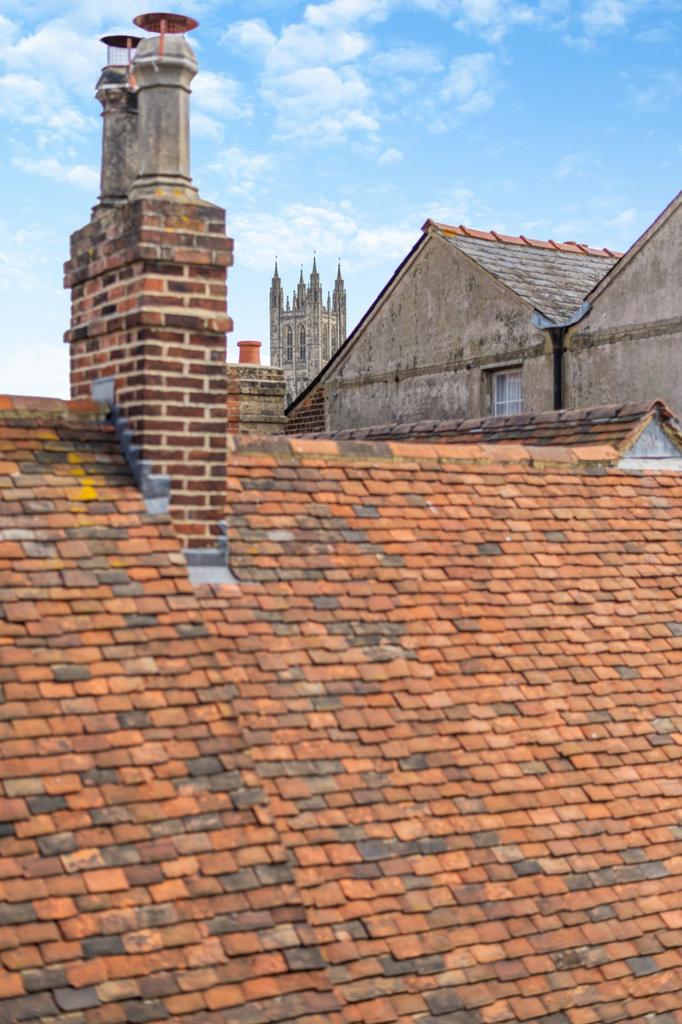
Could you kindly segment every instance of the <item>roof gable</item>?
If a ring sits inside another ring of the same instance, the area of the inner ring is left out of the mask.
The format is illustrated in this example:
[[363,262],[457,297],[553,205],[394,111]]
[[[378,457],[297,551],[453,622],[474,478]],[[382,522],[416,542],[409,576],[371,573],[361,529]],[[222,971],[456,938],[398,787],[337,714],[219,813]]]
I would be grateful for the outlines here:
[[428,220],[422,230],[436,233],[474,260],[528,302],[536,309],[557,322],[565,320],[579,309],[586,295],[617,261],[621,254],[605,249],[596,249],[575,243],[558,243],[551,240],[545,242],[520,236],[509,236],[441,224]]
[[586,295],[617,261],[622,254],[606,249],[597,249],[572,242],[566,243],[530,239],[523,236],[509,236],[467,228],[450,226],[428,219],[422,227],[422,235],[398,267],[346,340],[312,381],[286,408],[285,415],[289,415],[320,385],[331,368],[337,366],[357,340],[363,329],[398,281],[430,236],[438,236],[473,260],[532,307],[558,322],[566,319],[578,310]]

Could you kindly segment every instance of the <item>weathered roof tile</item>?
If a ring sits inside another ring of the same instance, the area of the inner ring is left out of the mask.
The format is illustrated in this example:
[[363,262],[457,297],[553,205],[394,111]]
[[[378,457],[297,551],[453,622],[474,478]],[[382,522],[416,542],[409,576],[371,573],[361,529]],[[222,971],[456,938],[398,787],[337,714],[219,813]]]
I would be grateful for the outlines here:
[[[497,459],[504,458],[510,445],[545,446],[579,448],[581,459],[590,458],[588,447],[610,446],[620,453],[626,452],[649,422],[655,420],[679,438],[679,427],[673,414],[661,400],[574,410],[570,409],[484,418],[387,424],[341,430],[324,436],[340,444],[345,441],[407,441],[423,444],[446,444],[456,446],[478,445],[478,451],[471,450],[470,458],[480,458],[482,445],[503,444],[506,450],[491,454]],[[453,457],[463,457],[465,453],[460,454],[453,451]]]
[[519,236],[507,236],[494,231],[479,231],[462,226],[456,227],[428,220],[423,227],[423,231],[437,234],[470,257],[541,312],[557,322],[564,320],[579,309],[586,296],[606,274],[622,255],[607,249],[597,249],[573,242],[542,241]]
[[[536,438],[559,419],[523,423],[526,434],[509,444],[358,442],[230,439],[229,555],[240,585],[192,590],[169,522],[146,515],[107,425],[24,408],[25,421],[0,417],[0,451],[11,467],[0,479],[0,918],[0,1021],[173,1021],[194,1024],[225,1018],[245,1024],[535,1021],[550,1024],[679,1018],[682,833],[678,819],[682,704],[677,698],[681,645],[682,484],[678,474],[629,474],[610,465],[624,433],[606,434],[599,416],[580,420],[578,446],[548,447]],[[83,492],[83,454],[98,495]],[[37,492],[47,511],[33,511]]]

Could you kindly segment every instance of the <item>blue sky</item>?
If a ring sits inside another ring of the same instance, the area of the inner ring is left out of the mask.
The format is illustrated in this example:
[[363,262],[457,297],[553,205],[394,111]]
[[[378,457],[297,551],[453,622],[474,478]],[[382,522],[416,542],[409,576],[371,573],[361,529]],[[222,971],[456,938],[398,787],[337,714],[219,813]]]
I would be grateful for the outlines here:
[[[191,38],[201,65],[192,100],[192,173],[203,197],[226,207],[237,258],[229,279],[229,306],[236,325],[228,345],[231,359],[241,338],[268,340],[268,292],[275,255],[288,292],[293,291],[302,262],[307,275],[315,249],[324,288],[331,288],[340,256],[347,284],[349,328],[357,321],[417,238],[425,218],[518,234],[626,249],[680,188],[682,157],[682,0],[330,0],[310,4],[272,0],[184,0],[178,9],[201,20]],[[100,123],[94,88],[105,51],[98,36],[129,27],[131,18],[144,9],[137,0],[0,0],[0,298],[3,328],[0,334],[0,392],[67,395],[68,355],[61,338],[68,322],[68,297],[60,286],[69,233],[87,221],[98,190]]]

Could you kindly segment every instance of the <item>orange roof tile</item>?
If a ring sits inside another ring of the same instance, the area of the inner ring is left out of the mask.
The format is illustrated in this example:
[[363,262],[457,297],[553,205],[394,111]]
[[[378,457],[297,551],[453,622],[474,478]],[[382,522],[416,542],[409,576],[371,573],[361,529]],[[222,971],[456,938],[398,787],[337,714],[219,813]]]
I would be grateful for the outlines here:
[[401,1022],[581,1024],[590,1021],[664,1022],[682,1019],[680,986],[682,717],[678,678],[682,647],[682,481],[678,474],[629,474],[607,465],[611,452],[512,445],[436,445],[231,439],[228,497],[230,560],[240,586],[192,590],[169,522],[146,515],[107,426],[44,413],[29,420],[0,417],[0,1020],[92,1024],[174,1020],[186,1024],[228,1019],[236,1024]]

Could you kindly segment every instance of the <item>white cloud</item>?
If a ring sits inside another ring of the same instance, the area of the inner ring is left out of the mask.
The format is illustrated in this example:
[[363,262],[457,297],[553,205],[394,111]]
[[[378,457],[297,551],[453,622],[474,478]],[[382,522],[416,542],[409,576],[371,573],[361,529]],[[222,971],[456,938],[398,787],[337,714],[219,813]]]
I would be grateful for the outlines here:
[[250,212],[232,218],[232,227],[240,242],[240,258],[249,266],[266,272],[271,269],[275,255],[285,254],[290,268],[309,260],[311,251],[316,250],[319,258],[334,260],[343,253],[344,266],[349,272],[402,259],[418,237],[418,232],[413,225],[380,224],[368,226],[365,218],[359,218],[350,202],[342,202],[336,205],[329,203],[307,204],[302,203],[290,204],[271,214]]
[[462,224],[477,228],[483,228],[489,225],[493,214],[492,210],[481,201],[473,190],[461,185],[456,185],[436,201],[427,204],[424,211],[424,218],[428,217],[438,222],[457,225]]
[[220,72],[204,70],[199,72],[192,85],[193,101],[194,106],[204,113],[214,114],[226,119],[237,119],[251,116],[253,108],[242,98],[242,88],[239,82]]
[[94,168],[81,164],[67,166],[54,158],[48,158],[36,160],[18,157],[13,160],[14,166],[26,172],[60,181],[70,185],[91,190],[99,188],[100,180],[99,174]]
[[451,62],[448,73],[443,83],[441,92],[443,100],[454,101],[457,110],[465,115],[483,112],[493,105],[497,83],[494,73],[495,57],[490,53],[474,53],[454,58]]
[[623,210],[613,217],[605,222],[607,226],[615,228],[619,231],[625,230],[630,233],[640,218],[640,213],[636,208],[631,207]]
[[377,163],[382,166],[398,163],[404,160],[404,156],[402,152],[396,148],[392,147],[388,147],[378,158]]
[[378,53],[371,58],[370,64],[372,69],[381,72],[398,75],[411,74],[431,74],[442,70],[442,63],[435,52],[428,47],[417,45],[399,47],[394,49]]
[[326,3],[308,5],[305,10],[305,18],[312,24],[326,31],[334,29],[346,23],[363,19],[373,22],[385,20],[389,12],[390,4],[389,0],[331,0]]
[[270,47],[276,42],[276,37],[262,19],[254,19],[237,22],[231,25],[223,35],[222,41],[233,41],[241,47],[259,49]]
[[622,28],[627,22],[639,3],[632,0],[590,0],[586,4],[582,16],[582,20],[588,34],[592,34]]
[[561,180],[579,178],[600,170],[602,165],[600,160],[596,159],[593,155],[587,152],[578,152],[563,155],[558,161],[554,169],[553,173],[555,177]]
[[331,0],[327,3],[306,5],[301,20],[285,25],[277,37],[261,18],[239,22],[226,32],[224,39],[252,49],[261,57],[263,64],[260,84],[263,97],[276,111],[276,128],[279,136],[285,138],[303,138],[312,143],[340,142],[353,133],[374,133],[378,128],[377,114],[371,91],[357,62],[371,51],[372,38],[358,28],[360,23],[370,24],[386,17],[391,0]]
[[13,290],[29,291],[39,288],[42,282],[42,276],[47,260],[45,255],[46,235],[44,231],[35,228],[12,230],[5,224],[0,223],[0,285],[0,290]]
[[90,34],[79,34],[57,20],[43,25],[34,33],[2,48],[1,55],[9,69],[14,69],[35,75],[40,71],[42,79],[46,73],[64,86],[75,86],[80,90],[84,88],[92,90],[102,63],[104,51],[101,43]]
[[645,113],[662,110],[668,107],[682,95],[682,74],[676,70],[670,70],[653,74],[647,84],[637,87],[631,84],[631,104],[637,112]]
[[231,147],[219,153],[214,163],[208,169],[218,174],[227,181],[229,191],[234,194],[244,195],[252,193],[257,183],[270,169],[272,165],[272,158],[266,154],[249,154],[237,147]]
[[530,25],[563,27],[571,14],[571,0],[492,0],[411,0],[413,6],[439,16],[451,18],[456,29],[462,32],[479,34],[490,43],[499,43],[507,33],[517,26]]
[[543,4],[529,4],[510,2],[510,0],[459,0],[455,5],[456,27],[463,31],[475,31],[482,35],[490,42],[499,42],[510,28],[517,24],[527,24],[541,19],[543,15]]
[[594,47],[599,36],[625,29],[640,11],[665,5],[666,0],[583,0],[582,7],[578,15],[582,31],[581,35],[569,35],[565,41],[586,50]]
[[17,73],[11,73],[0,76],[0,112],[10,119],[29,123],[41,120],[45,116],[45,111],[51,109],[54,99],[48,87],[40,80],[30,75]]
[[344,140],[351,131],[373,132],[380,127],[371,109],[369,89],[357,70],[353,67],[333,68],[326,66],[316,66],[295,69],[275,79],[268,77],[263,86],[265,96],[278,111],[278,124],[281,136],[305,138],[312,142],[324,143]]

